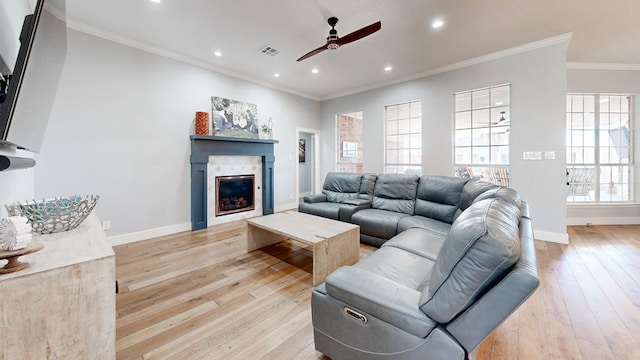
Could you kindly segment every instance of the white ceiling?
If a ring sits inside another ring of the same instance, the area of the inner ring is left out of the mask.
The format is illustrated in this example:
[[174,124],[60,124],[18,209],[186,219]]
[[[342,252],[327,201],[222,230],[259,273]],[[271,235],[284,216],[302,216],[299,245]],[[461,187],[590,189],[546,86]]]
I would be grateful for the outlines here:
[[[572,32],[566,61],[572,63],[601,63],[640,69],[640,0],[341,0],[161,0],[160,4],[145,0],[67,0],[67,16],[70,27],[177,58],[209,68],[315,99],[325,99],[430,73],[449,65]],[[301,62],[295,62],[300,56],[324,44],[330,28],[326,21],[331,15],[341,19],[336,27],[340,37],[380,20],[383,28],[370,36],[342,47],[335,51],[325,51]],[[265,44],[281,51],[274,57],[263,55],[259,51]],[[444,28],[432,30],[430,24],[436,17],[445,20]],[[385,73],[384,66],[392,66],[393,70]],[[314,67],[320,71],[316,75],[310,71]],[[222,52],[221,58],[214,55],[216,50]]]

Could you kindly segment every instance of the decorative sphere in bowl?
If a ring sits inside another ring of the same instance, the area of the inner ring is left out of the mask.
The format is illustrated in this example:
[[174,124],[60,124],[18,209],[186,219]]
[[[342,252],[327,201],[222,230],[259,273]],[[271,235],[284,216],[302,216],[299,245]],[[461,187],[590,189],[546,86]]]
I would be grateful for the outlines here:
[[72,196],[58,197],[41,201],[35,200],[30,202],[22,203],[16,202],[5,206],[8,212],[12,216],[23,216],[27,218],[32,227],[33,231],[43,234],[66,231],[76,228],[79,224],[83,222],[91,212],[99,200],[99,195],[88,195],[84,197],[77,195]]

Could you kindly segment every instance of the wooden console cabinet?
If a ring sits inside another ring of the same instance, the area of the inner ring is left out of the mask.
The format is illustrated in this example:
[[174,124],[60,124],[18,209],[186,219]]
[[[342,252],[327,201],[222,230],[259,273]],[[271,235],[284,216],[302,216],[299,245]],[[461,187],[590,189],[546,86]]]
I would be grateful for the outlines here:
[[41,243],[45,246],[41,251],[21,257],[20,261],[29,263],[31,267],[17,272],[0,275],[0,359],[115,359],[115,255],[96,215],[93,213],[75,229],[66,232],[34,236],[33,241]]

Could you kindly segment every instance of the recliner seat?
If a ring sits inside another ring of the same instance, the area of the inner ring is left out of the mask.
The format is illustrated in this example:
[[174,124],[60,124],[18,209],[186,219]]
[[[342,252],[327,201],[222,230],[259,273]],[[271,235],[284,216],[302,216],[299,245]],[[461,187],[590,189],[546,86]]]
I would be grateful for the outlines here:
[[538,285],[538,281],[530,220],[520,216],[521,211],[514,203],[495,197],[476,201],[457,217],[445,239],[439,234],[418,228],[409,229],[388,241],[377,251],[352,266],[342,267],[330,275],[325,283],[314,290],[312,296],[312,311],[316,349],[334,359],[463,359],[516,308],[531,295]]

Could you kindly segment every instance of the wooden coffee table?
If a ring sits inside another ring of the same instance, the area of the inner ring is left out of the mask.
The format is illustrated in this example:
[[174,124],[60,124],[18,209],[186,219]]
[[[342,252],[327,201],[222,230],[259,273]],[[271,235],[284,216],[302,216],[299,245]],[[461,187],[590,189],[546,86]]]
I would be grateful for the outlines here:
[[287,211],[255,218],[248,220],[247,235],[247,253],[254,250],[289,239],[313,246],[313,284],[317,285],[323,282],[330,273],[342,266],[353,264],[359,260],[359,227],[356,225],[299,212]]

